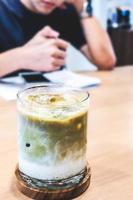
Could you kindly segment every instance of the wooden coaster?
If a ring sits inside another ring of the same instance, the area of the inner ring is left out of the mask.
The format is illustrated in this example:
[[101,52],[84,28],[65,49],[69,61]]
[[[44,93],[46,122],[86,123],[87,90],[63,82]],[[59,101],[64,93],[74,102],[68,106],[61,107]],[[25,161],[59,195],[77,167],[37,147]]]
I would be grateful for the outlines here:
[[71,187],[71,188],[56,190],[48,190],[47,188],[39,189],[35,189],[31,187],[28,186],[26,181],[23,180],[20,174],[20,172],[17,165],[17,167],[15,171],[15,173],[17,181],[17,188],[25,195],[33,199],[38,200],[69,200],[75,198],[79,196],[86,191],[90,184],[91,173],[90,172],[90,168],[88,165],[85,171],[84,177],[80,183],[76,185]]

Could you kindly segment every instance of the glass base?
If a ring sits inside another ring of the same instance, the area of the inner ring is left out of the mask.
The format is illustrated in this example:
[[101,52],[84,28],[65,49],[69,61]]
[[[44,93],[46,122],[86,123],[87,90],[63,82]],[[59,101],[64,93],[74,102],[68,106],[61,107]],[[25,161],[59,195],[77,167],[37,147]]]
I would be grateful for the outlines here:
[[43,199],[52,200],[69,200],[75,198],[79,196],[86,191],[90,184],[91,175],[90,168],[88,165],[87,167],[78,174],[72,177],[67,178],[67,179],[58,180],[52,181],[54,180],[49,181],[39,180],[32,178],[26,175],[19,171],[18,166],[15,171],[17,188],[25,195],[31,198],[38,200],[45,200]]
[[20,175],[23,181],[26,182],[29,187],[36,189],[40,189],[47,188],[49,190],[53,190],[68,189],[79,184],[85,177],[86,172],[87,174],[87,169],[82,170],[80,173],[79,173],[74,176],[64,179],[58,180],[39,180],[28,176],[21,172],[20,171]]

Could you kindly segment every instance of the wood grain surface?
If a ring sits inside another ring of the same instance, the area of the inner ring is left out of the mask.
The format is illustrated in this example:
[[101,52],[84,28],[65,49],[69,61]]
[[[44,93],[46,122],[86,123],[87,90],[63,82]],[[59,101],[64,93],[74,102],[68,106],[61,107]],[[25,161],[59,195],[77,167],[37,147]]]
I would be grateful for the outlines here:
[[[75,200],[133,200],[133,66],[129,67],[116,68],[114,71],[106,72],[96,72],[85,74],[95,76],[101,78],[102,82],[101,86],[89,90],[91,98],[90,107],[88,134],[88,144],[87,157],[91,167],[92,175],[90,188],[82,195]],[[14,173],[16,165],[18,161],[17,148],[17,127],[16,106],[16,102],[7,102],[1,99],[0,100],[0,200],[29,200],[29,198],[25,196],[18,191],[14,182]]]

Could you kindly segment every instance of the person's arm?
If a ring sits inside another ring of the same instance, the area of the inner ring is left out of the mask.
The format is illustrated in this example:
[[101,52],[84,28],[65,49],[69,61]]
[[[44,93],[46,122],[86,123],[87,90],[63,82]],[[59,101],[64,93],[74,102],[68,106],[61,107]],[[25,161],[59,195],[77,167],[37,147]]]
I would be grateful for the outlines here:
[[67,50],[68,43],[63,40],[58,38],[59,33],[53,30],[49,27],[46,27],[41,31],[32,39],[25,45],[21,47],[10,50],[0,54],[0,77],[4,76],[8,74],[17,70],[25,69],[27,70],[28,69],[36,71],[51,71],[59,69],[59,68],[65,64],[66,52],[66,48]]
[[114,68],[116,62],[116,58],[108,35],[106,31],[102,28],[98,20],[94,17],[87,18],[81,19],[82,24],[87,42],[87,45],[83,46],[81,49],[81,50],[88,58],[93,63],[98,66],[98,69],[103,70],[109,70]]
[[[87,43],[87,44],[82,47],[80,49],[90,61],[96,65],[97,65],[98,69],[103,70],[109,70],[114,68],[116,61],[115,53],[114,52],[111,42],[107,33],[106,30],[104,30],[99,22],[96,18],[92,16],[92,17],[79,18],[81,19],[81,22]],[[67,0],[68,3],[72,3],[76,8],[79,14],[80,16],[80,14],[83,9],[83,3],[87,0]]]
[[22,64],[23,60],[21,60],[22,52],[20,48],[16,48],[16,49],[8,51],[4,53],[0,54],[0,77],[4,76],[19,69],[22,69],[23,63]]

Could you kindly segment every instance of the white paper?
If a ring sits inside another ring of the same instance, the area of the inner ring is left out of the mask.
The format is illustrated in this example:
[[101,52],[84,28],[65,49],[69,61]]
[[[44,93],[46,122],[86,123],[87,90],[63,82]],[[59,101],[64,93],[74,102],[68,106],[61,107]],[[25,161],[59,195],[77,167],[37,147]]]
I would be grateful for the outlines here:
[[81,87],[79,88],[86,87],[95,86],[100,84],[101,83],[100,79],[92,77],[85,76],[77,74],[73,72],[69,71],[65,69],[64,70],[58,71],[57,71],[50,73],[45,74],[45,78],[46,76],[50,81],[64,84],[64,85],[74,87]]
[[88,60],[81,52],[70,44],[67,50],[66,65],[67,69],[73,71],[96,71],[97,69],[97,67]]
[[[69,71],[65,69],[63,70],[57,71],[49,73],[45,73],[44,76],[48,78],[51,82],[56,83],[60,83],[66,85],[66,86],[84,88],[98,85],[101,83],[100,79],[94,77],[79,75],[73,72]],[[23,79],[22,79],[19,77],[11,77],[9,78],[2,79],[0,80],[7,82],[5,83],[0,83],[0,96],[5,99],[8,100],[14,100],[17,98],[17,94],[19,90],[20,90],[25,86],[24,83]]]
[[7,85],[3,84],[5,85],[1,84],[0,85],[0,96],[6,100],[10,100],[8,101],[16,99],[17,98],[16,94],[17,95],[19,88],[18,87],[14,87]]

